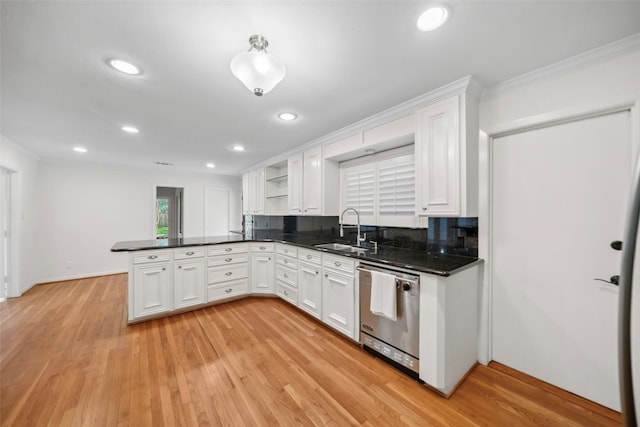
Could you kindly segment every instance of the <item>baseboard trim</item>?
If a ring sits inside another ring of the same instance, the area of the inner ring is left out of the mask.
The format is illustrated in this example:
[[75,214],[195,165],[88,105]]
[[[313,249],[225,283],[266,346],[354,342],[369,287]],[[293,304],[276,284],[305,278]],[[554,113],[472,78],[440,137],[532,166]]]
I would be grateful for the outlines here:
[[89,278],[119,274],[128,273],[128,270],[112,270],[114,271],[109,271],[97,273],[89,273],[77,275],[59,277],[57,278],[43,279],[35,285],[44,285],[59,282]]

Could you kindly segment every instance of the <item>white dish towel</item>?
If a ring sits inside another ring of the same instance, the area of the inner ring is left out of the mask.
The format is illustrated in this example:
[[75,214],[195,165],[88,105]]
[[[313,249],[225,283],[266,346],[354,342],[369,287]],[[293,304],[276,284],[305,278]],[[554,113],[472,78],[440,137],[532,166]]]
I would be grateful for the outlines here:
[[375,271],[371,271],[371,294],[370,309],[373,314],[387,318],[396,322],[397,318],[396,283],[393,275]]

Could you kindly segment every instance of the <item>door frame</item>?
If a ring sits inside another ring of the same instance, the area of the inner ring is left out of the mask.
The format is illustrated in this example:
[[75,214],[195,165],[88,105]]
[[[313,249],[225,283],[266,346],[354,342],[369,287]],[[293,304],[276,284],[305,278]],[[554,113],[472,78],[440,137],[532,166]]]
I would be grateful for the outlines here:
[[181,237],[185,237],[185,232],[184,209],[186,194],[186,186],[181,184],[152,184],[152,202],[151,219],[152,217],[151,226],[151,240],[156,240],[156,217],[157,195],[157,188],[168,188],[181,189],[182,194],[181,197],[180,216],[179,220],[181,221]]
[[485,260],[479,298],[478,361],[486,366],[492,360],[493,332],[493,226],[493,196],[492,192],[493,184],[493,153],[494,141],[501,137],[549,127],[567,123],[625,111],[629,111],[631,119],[631,150],[633,154],[629,160],[633,172],[640,150],[640,101],[630,100],[612,104],[581,106],[523,118],[507,122],[487,131],[480,129],[479,136],[479,197],[478,238],[479,242],[478,253],[479,258]]

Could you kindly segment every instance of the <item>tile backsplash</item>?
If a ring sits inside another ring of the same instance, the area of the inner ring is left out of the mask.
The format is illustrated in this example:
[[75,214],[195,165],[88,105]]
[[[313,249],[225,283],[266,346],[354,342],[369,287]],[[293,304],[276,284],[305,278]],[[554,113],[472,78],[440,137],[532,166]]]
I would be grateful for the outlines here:
[[[367,234],[367,240],[374,240],[380,245],[442,253],[478,257],[478,221],[476,217],[471,218],[429,218],[429,225],[427,229],[422,228],[418,229],[397,227],[367,226],[362,226],[360,231]],[[325,234],[329,237],[339,239],[339,224],[338,217],[324,216],[244,216],[245,231],[258,231],[269,230],[292,234],[315,233]],[[344,228],[344,239],[355,243],[356,237],[356,228]]]

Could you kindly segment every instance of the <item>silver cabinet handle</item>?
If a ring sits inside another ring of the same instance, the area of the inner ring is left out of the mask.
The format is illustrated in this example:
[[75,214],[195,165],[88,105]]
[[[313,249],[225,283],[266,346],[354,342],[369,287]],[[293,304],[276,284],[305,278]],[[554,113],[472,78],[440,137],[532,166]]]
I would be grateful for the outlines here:
[[324,277],[327,278],[328,278],[328,274],[324,274]]
[[343,265],[341,263],[336,261],[334,264],[339,267],[339,266]]
[[316,276],[318,273],[319,275],[319,271],[315,271]]
[[156,259],[159,257],[156,255],[153,255],[146,257],[151,260]]
[[427,207],[423,207],[422,210],[425,211],[427,210]]
[[288,278],[288,274],[286,273],[284,273],[284,277],[287,278]]
[[284,253],[288,253],[288,249],[284,249]]
[[270,262],[271,258],[271,257],[269,257],[268,259]]
[[264,250],[267,248],[264,246],[260,246],[259,248],[260,250]]
[[162,271],[166,271],[166,267],[164,267],[163,266]]
[[287,295],[288,295],[288,291],[286,290],[284,290],[284,294]]
[[308,259],[312,259],[314,257],[310,255],[306,255],[307,260]]
[[234,273],[230,272],[226,272],[225,275],[228,276],[232,275]]
[[227,290],[226,288],[225,293],[229,293],[233,291],[232,290],[231,288],[228,289]]
[[177,267],[180,269],[182,269],[182,266],[180,265]]
[[230,258],[227,258],[226,257],[225,262],[230,262],[234,259]]
[[287,264],[288,264],[288,260],[284,259],[284,263]]
[[187,256],[191,256],[194,255],[195,252],[191,251],[186,253]]
[[232,248],[227,248],[226,247],[225,252],[229,252],[232,251]]

